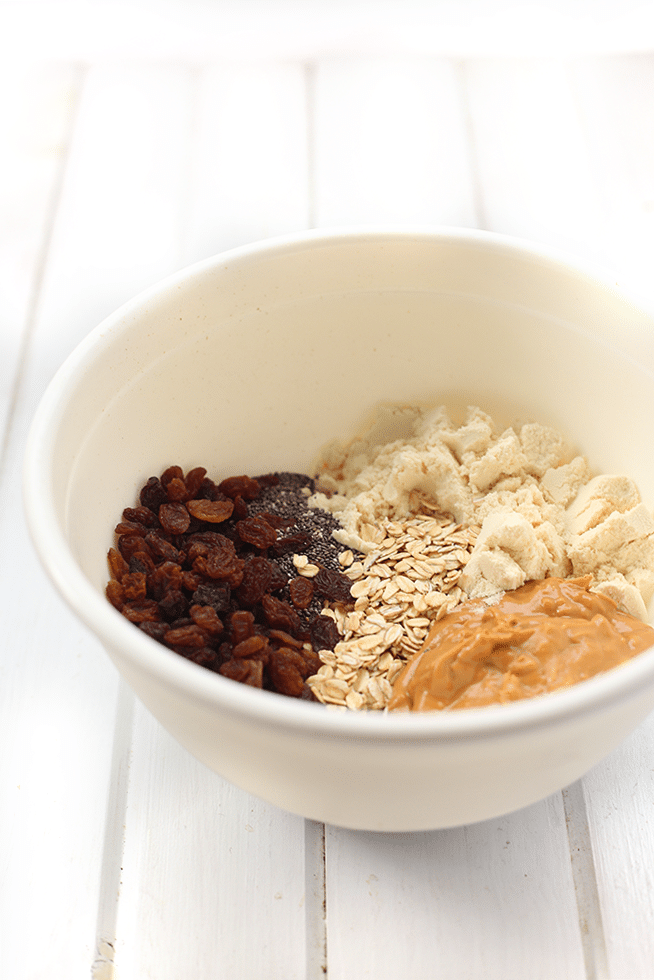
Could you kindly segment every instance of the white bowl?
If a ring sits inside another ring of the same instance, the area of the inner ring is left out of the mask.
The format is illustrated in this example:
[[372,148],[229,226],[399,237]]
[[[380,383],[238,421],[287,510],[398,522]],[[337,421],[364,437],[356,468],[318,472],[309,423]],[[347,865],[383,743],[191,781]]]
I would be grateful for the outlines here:
[[147,478],[175,462],[186,469],[203,464],[215,476],[283,470],[308,471],[318,450],[333,437],[353,435],[376,403],[386,401],[479,405],[502,421],[528,417],[563,431],[599,472],[623,472],[636,479],[645,500],[654,503],[654,454],[648,451],[654,407],[654,377],[622,353],[613,342],[619,335],[641,337],[654,328],[654,320],[599,278],[539,247],[482,232],[447,229],[435,232],[354,230],[297,235],[244,247],[197,264],[144,292],[98,326],[68,359],[51,383],[34,420],[26,454],[25,499],[29,525],[41,560],[64,598],[102,642],[116,666],[148,709],[192,754],[238,786],[304,817],[355,828],[392,831],[440,828],[482,820],[525,806],[571,783],[614,748],[654,708],[654,649],[615,670],[549,696],[505,706],[445,713],[401,714],[342,712],[249,688],[195,665],[154,642],[119,615],[104,596],[113,527]]

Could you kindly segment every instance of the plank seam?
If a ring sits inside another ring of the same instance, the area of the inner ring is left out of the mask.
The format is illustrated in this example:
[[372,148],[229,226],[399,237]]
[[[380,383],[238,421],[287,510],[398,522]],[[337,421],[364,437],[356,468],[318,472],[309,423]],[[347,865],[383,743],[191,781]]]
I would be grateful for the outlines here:
[[305,819],[305,925],[306,947],[306,980],[326,980],[328,975],[327,958],[327,921],[326,876],[326,849],[324,824]]
[[563,806],[565,816],[573,880],[579,920],[580,936],[587,980],[609,980],[606,945],[599,893],[586,806],[582,783],[578,781],[562,791]]
[[132,743],[134,708],[134,696],[121,678],[119,683],[115,717],[114,738],[107,800],[98,902],[94,959],[91,968],[91,980],[113,980],[118,910],[122,877],[126,819]]

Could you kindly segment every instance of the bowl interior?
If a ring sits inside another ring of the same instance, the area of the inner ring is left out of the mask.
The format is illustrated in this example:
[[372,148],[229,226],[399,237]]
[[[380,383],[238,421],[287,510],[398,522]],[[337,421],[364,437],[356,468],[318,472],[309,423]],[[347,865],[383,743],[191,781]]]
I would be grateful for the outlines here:
[[352,436],[379,402],[446,403],[456,412],[476,403],[505,423],[533,420],[556,426],[598,471],[627,473],[636,480],[646,501],[654,501],[654,459],[643,450],[654,411],[654,386],[650,372],[620,354],[612,342],[617,330],[642,330],[645,315],[601,284],[538,253],[472,236],[371,235],[318,239],[245,250],[203,264],[138,298],[103,324],[64,368],[52,452],[55,507],[71,549],[83,572],[99,591],[106,585],[106,553],[123,507],[133,503],[138,486],[168,465],[206,466],[211,476],[289,469],[309,472],[317,452],[329,439]]

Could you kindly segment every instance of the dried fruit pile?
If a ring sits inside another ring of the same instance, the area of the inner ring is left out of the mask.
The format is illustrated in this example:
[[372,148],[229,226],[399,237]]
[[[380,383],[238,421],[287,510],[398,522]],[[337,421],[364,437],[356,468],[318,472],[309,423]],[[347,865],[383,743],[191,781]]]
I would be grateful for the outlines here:
[[117,546],[109,551],[110,580],[106,592],[113,605],[143,632],[189,660],[240,682],[295,697],[315,699],[305,681],[322,666],[316,651],[333,648],[340,638],[334,620],[320,614],[325,602],[351,603],[350,582],[339,569],[338,555],[341,548],[330,535],[337,522],[329,513],[307,509],[307,498],[313,490],[313,481],[300,474],[269,474],[261,477],[235,476],[216,484],[201,466],[184,474],[179,466],[171,466],[158,477],[151,477],[140,491],[139,506],[126,508],[116,529]]

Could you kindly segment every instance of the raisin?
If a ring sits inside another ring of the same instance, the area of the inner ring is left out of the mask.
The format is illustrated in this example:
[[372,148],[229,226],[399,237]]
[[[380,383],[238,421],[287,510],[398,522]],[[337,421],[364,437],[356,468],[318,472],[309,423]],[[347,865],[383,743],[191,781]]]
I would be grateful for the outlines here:
[[158,605],[154,600],[146,599],[137,601],[125,603],[121,611],[125,617],[134,623],[140,623],[146,621],[157,621],[161,619]]
[[121,584],[124,591],[124,596],[126,601],[141,600],[146,598],[146,574],[143,572],[126,573],[122,579]]
[[237,532],[241,540],[261,550],[265,550],[275,543],[277,536],[276,530],[263,518],[259,516],[254,516],[238,522],[236,525]]
[[146,540],[138,535],[121,535],[118,540],[118,549],[125,560],[129,561],[132,556],[138,552],[149,552],[149,546]]
[[311,579],[305,577],[297,576],[289,582],[289,591],[292,603],[296,608],[305,609],[310,605],[314,592],[314,587]]
[[250,611],[238,610],[231,615],[230,620],[230,635],[233,643],[237,644],[254,635],[254,616]]
[[278,486],[280,483],[279,475],[276,473],[270,473],[256,477],[256,481],[259,483],[260,487],[267,487]]
[[302,553],[311,543],[311,536],[305,532],[299,532],[279,539],[275,542],[273,550],[276,555],[281,555],[291,553]]
[[191,515],[197,519],[203,521],[210,523],[220,523],[226,520],[232,515],[234,508],[233,502],[229,500],[219,500],[215,501],[203,499],[197,500],[188,500],[186,506]]
[[250,660],[242,661],[248,665],[248,673],[243,682],[248,685],[253,687],[262,688],[263,684],[263,670],[264,666],[262,661],[255,658]]
[[122,515],[123,521],[136,523],[152,529],[159,527],[158,515],[147,507],[140,506],[135,508],[124,508]]
[[260,556],[253,556],[245,561],[243,569],[243,579],[236,592],[237,600],[247,606],[253,606],[263,598],[270,588],[272,580],[272,564]]
[[282,630],[274,629],[270,629],[268,632],[269,639],[277,643],[281,646],[289,646],[300,649],[303,649],[303,641],[292,636],[288,633]]
[[123,556],[118,550],[111,548],[108,554],[108,559],[111,575],[112,573],[113,578],[120,582],[123,576],[130,570],[130,566]]
[[152,598],[159,600],[168,592],[172,590],[178,590],[181,588],[182,572],[181,566],[174,562],[165,561],[155,568],[149,579],[149,586]]
[[268,594],[263,597],[261,601],[261,606],[265,617],[268,624],[273,627],[280,627],[288,630],[292,633],[296,633],[301,630],[301,623],[298,615],[287,602],[276,598]]
[[306,678],[314,675],[319,671],[323,664],[319,656],[314,653],[311,653],[305,650],[302,655],[305,661],[307,673],[303,675]]
[[230,660],[223,664],[219,669],[220,674],[236,681],[256,687],[261,687],[263,679],[263,666],[260,661],[252,660]]
[[117,524],[114,530],[116,535],[136,535],[144,537],[148,529],[142,524],[135,522],[131,522],[123,520]]
[[217,613],[223,613],[229,611],[231,596],[231,590],[228,584],[203,583],[199,585],[192,595],[192,600],[194,604],[212,607]]
[[165,488],[157,477],[150,477],[147,482],[141,490],[139,498],[142,506],[148,509],[156,514],[161,504],[167,501],[167,496]]
[[280,566],[272,560],[269,564],[271,568],[271,580],[269,588],[269,592],[274,592],[283,588],[288,582],[288,576]]
[[243,498],[239,494],[234,501],[234,505],[233,516],[235,520],[240,521],[246,519],[249,515],[249,510],[247,505]]
[[183,478],[177,477],[173,477],[167,485],[166,488],[167,498],[170,503],[187,501],[189,498],[189,494]]
[[217,614],[216,610],[210,605],[201,605],[195,604],[190,607],[189,613],[193,621],[197,625],[210,635],[214,636],[220,634],[224,629],[223,624]]
[[203,467],[197,467],[190,470],[186,475],[184,480],[189,497],[193,499],[203,483],[207,470]]
[[158,604],[162,616],[171,622],[178,619],[186,614],[189,605],[188,600],[184,593],[175,589],[171,589],[164,594]]
[[162,486],[166,489],[171,481],[175,479],[183,480],[183,471],[180,466],[174,465],[167,468],[161,475],[160,481]]
[[239,558],[234,565],[233,569],[230,573],[225,581],[229,584],[232,589],[236,589],[241,584],[243,577],[243,572],[244,562]]
[[113,579],[108,582],[105,592],[107,597],[113,606],[119,610],[122,610],[125,600],[123,588],[119,581]]
[[179,653],[187,659],[194,663],[206,668],[212,669],[216,666],[220,666],[220,661],[214,650],[208,647],[181,647]]
[[351,586],[351,581],[344,575],[338,571],[321,567],[318,572],[313,578],[313,584],[315,591],[328,600],[336,602],[347,603],[352,603]]
[[190,523],[190,514],[182,502],[162,504],[159,510],[159,519],[161,526],[165,532],[178,535],[186,532]]
[[184,546],[184,561],[192,566],[197,558],[200,557],[206,558],[209,553],[212,549],[210,545],[201,541],[195,541],[191,542],[188,538]]
[[155,568],[154,562],[150,554],[143,551],[137,551],[129,558],[129,572],[143,572],[147,575],[151,574]]
[[277,514],[272,513],[267,510],[258,511],[258,516],[264,519],[273,527],[278,530],[291,526],[293,522]]
[[192,593],[198,589],[202,582],[202,578],[194,572],[185,569],[182,573],[181,585],[184,589]]
[[266,638],[259,635],[253,635],[248,637],[240,642],[235,644],[232,651],[233,657],[239,659],[262,653],[268,646]]
[[234,476],[224,480],[218,485],[218,489],[227,496],[233,498],[240,496],[247,500],[252,500],[259,496],[260,490],[260,486],[257,481],[247,476]]
[[336,644],[341,638],[335,623],[330,617],[322,615],[317,615],[310,621],[310,628],[311,642],[314,650],[320,650],[324,649],[333,650]]
[[169,502],[161,505],[159,509],[159,521],[161,529],[168,539],[179,535],[183,535],[188,529],[191,522],[191,518],[184,504],[180,502]]
[[163,643],[165,634],[169,631],[170,627],[167,622],[159,621],[144,621],[138,624],[140,629],[150,637],[158,642]]
[[159,533],[152,531],[146,535],[144,541],[154,556],[173,562],[178,562],[180,557],[179,551]]
[[304,686],[304,680],[300,672],[294,664],[289,660],[283,650],[272,652],[268,666],[268,673],[276,691],[291,697],[300,697]]
[[194,496],[195,499],[199,499],[216,500],[225,499],[225,495],[222,495],[214,481],[207,477],[205,477],[202,481]]
[[232,540],[219,532],[206,530],[193,533],[188,539],[188,543],[191,548],[195,547],[204,546],[196,553],[206,555],[211,548],[225,548],[229,549],[235,553],[234,544]]
[[193,570],[211,579],[227,580],[234,588],[242,582],[244,562],[236,556],[235,552],[231,552],[227,549],[212,549],[206,557],[198,556],[193,563]]
[[222,662],[232,659],[232,654],[233,644],[228,641],[224,641],[219,644],[217,651],[218,656],[221,658]]
[[274,651],[274,656],[271,654],[271,662],[277,657],[278,663],[282,655],[286,664],[294,666],[304,679],[309,676],[309,667],[305,658],[297,649],[285,647],[281,647]]
[[165,642],[170,645],[186,647],[200,647],[205,645],[206,639],[206,633],[198,626],[194,624],[169,630],[165,635]]
[[177,618],[169,622],[168,623],[168,630],[180,629],[183,627],[190,626],[194,625],[193,620],[187,616],[182,616],[184,617]]

